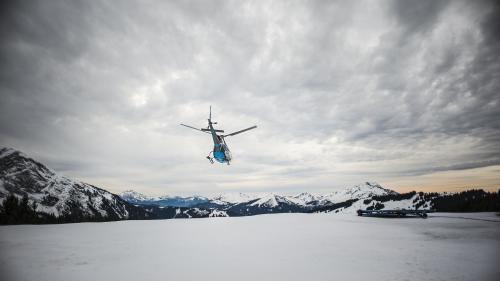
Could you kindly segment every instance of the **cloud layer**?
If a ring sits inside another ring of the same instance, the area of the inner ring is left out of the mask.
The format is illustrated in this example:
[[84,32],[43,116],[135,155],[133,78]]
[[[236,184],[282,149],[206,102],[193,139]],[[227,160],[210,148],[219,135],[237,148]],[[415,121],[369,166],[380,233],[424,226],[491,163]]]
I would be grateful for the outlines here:
[[[448,179],[470,169],[484,169],[485,175],[464,183],[474,186],[499,187],[500,177],[491,177],[500,161],[500,79],[500,40],[499,5],[494,1],[365,1],[352,3],[348,1],[119,1],[59,1],[41,2],[18,1],[2,4],[0,65],[0,144],[20,149],[39,158],[61,172],[116,191],[132,188],[152,193],[207,193],[223,191],[284,191],[329,189],[366,180],[376,180],[393,188],[437,186],[433,180],[445,187],[456,188],[458,183],[441,179],[442,173],[453,173]],[[183,123],[205,127],[209,104],[213,106],[213,116],[225,130],[231,131],[257,124],[259,129],[227,139],[235,159],[231,166],[210,165],[204,157],[212,147],[210,138],[179,126]]]

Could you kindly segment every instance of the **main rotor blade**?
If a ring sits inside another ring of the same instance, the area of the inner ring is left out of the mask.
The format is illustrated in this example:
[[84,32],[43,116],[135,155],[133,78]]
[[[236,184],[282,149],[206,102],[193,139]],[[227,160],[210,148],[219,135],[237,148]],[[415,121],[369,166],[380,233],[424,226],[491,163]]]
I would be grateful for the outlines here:
[[207,132],[202,130],[188,125],[183,124],[179,124],[181,125],[195,130],[206,133],[210,134],[210,132]]
[[231,136],[242,133],[249,130],[257,128],[257,126],[254,126],[238,131],[222,136],[224,137]]
[[[224,133],[224,130],[222,130],[214,129],[215,133],[216,132]],[[211,132],[211,130],[209,129],[201,129],[202,131],[207,132]]]

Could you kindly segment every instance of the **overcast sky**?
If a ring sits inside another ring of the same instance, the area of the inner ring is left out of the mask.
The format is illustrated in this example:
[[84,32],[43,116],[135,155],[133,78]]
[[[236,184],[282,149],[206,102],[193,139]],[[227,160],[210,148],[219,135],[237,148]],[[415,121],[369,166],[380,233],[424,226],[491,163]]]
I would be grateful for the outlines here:
[[[2,1],[0,24],[1,40],[0,59],[0,145],[19,149],[62,174],[117,192],[132,189],[150,194],[208,194],[233,191],[252,192],[268,191],[290,193],[302,191],[324,192],[367,181],[375,181],[394,190],[457,190],[473,187],[500,188],[500,7],[496,1],[420,1]],[[182,127],[179,122],[205,128],[210,104],[213,110],[213,119],[228,132],[258,124],[258,129],[226,139],[235,159],[230,165],[210,164],[205,157],[213,146],[210,136]]]

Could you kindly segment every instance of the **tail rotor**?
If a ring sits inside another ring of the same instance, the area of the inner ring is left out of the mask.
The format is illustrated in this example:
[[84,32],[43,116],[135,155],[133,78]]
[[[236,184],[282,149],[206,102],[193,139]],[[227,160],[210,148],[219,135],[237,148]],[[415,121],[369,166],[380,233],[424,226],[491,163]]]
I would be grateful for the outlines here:
[[209,117],[208,122],[212,124],[217,124],[217,122],[212,122],[211,117],[211,107],[210,105]]

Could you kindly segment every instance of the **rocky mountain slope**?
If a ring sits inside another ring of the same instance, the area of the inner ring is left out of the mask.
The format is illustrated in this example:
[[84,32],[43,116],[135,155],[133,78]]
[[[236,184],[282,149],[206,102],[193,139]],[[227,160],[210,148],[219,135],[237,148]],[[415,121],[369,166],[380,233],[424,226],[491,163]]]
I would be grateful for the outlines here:
[[[99,221],[110,220],[140,219],[204,217],[226,215],[218,211],[205,210],[198,208],[182,208],[149,206],[148,208],[130,203],[118,196],[98,187],[62,176],[19,151],[9,148],[0,148],[0,203],[10,203],[20,201],[23,197],[26,198],[26,204],[36,215],[39,221],[60,222]],[[16,221],[11,217],[18,212],[16,204],[9,204],[11,215],[3,215],[4,220]],[[3,210],[4,214],[10,210]]]
[[27,196],[31,206],[36,202],[35,212],[59,217],[90,218],[116,220],[134,218],[143,218],[146,213],[128,203],[119,197],[104,190],[86,183],[76,181],[60,175],[22,153],[13,149],[4,148],[0,150],[0,201],[5,200],[10,193],[20,197]]

